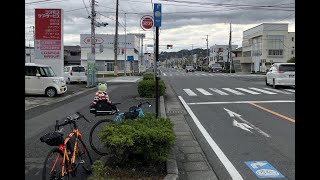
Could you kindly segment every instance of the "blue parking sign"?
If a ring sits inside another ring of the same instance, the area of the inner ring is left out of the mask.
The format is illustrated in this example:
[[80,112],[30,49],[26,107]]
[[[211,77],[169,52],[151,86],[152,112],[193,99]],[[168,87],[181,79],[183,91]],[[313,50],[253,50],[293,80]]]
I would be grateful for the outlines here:
[[266,161],[248,161],[244,163],[255,173],[258,178],[284,178],[284,176],[279,172],[270,164]]
[[127,56],[127,60],[130,61],[134,61],[134,56]]
[[159,3],[154,3],[154,27],[161,27],[161,4]]

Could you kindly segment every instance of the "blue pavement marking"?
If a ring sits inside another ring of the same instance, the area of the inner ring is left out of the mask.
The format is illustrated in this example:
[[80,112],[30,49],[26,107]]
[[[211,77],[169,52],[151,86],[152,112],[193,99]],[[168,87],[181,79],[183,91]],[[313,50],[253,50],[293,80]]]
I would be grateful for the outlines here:
[[245,164],[255,173],[258,178],[284,178],[284,176],[279,172],[270,164],[266,161],[246,161]]

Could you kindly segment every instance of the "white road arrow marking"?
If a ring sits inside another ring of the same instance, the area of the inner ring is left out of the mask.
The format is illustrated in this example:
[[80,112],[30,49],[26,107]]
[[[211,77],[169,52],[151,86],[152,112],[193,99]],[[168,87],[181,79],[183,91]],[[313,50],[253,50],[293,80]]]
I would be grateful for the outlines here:
[[240,123],[233,119],[233,125],[247,131],[251,133],[254,133],[249,130],[250,129],[254,129],[248,125],[244,123]]
[[260,162],[261,161],[257,162],[250,165],[255,169],[260,167],[259,166],[261,167],[267,164],[268,163]]
[[249,125],[254,129],[264,136],[267,137],[272,137],[260,129],[256,127],[252,124],[241,117],[242,116],[228,109],[224,108],[225,112],[226,110],[227,112],[228,113],[230,117],[235,117],[235,116],[237,117],[242,121]]

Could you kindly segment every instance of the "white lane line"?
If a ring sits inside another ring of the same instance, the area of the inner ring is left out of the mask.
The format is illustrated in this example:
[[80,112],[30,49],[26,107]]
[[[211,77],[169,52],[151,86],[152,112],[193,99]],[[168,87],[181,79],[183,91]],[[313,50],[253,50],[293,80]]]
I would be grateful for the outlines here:
[[294,100],[274,100],[270,101],[237,101],[221,102],[200,102],[192,103],[188,103],[188,105],[202,105],[217,104],[235,104],[250,103],[280,103],[295,102]]
[[200,74],[204,76],[209,76],[206,74]]
[[244,95],[244,94],[238,91],[228,88],[221,88],[223,89],[230,92],[235,94],[238,95]]
[[200,131],[203,135],[208,143],[219,159],[229,173],[233,180],[243,180],[242,176],[240,174],[237,170],[229,160],[223,152],[219,147],[215,141],[213,140],[209,134],[202,125],[198,119],[187,104],[181,96],[178,96],[178,97],[185,108],[188,112],[199,129]]
[[192,90],[188,89],[182,89],[190,96],[197,96],[197,94],[195,94]]
[[286,94],[293,94],[288,92],[287,92],[275,89],[269,88],[264,88],[264,89],[276,92]]
[[196,88],[198,91],[205,95],[213,95],[211,93],[207,91],[202,88]]
[[256,88],[252,87],[248,89],[251,89],[261,92],[268,94],[278,94],[273,92],[272,92],[261,89]]
[[241,88],[237,88],[235,89],[241,90],[248,93],[253,94],[260,94],[262,93],[255,92],[247,89]]
[[215,88],[208,88],[211,90],[221,95],[228,95],[228,94],[222,91]]
[[164,76],[167,76],[166,73],[163,73]]
[[283,89],[290,92],[295,92],[295,90],[293,89]]

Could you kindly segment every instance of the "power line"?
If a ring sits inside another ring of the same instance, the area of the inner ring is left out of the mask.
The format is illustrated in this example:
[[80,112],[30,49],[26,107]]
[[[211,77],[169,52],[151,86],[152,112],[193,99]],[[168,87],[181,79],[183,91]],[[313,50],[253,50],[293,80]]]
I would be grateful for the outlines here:
[[33,5],[40,4],[53,3],[58,2],[65,1],[67,0],[43,0],[34,2],[25,3],[25,5]]
[[84,0],[82,0],[85,8],[88,14],[89,16],[90,14],[88,10]]

